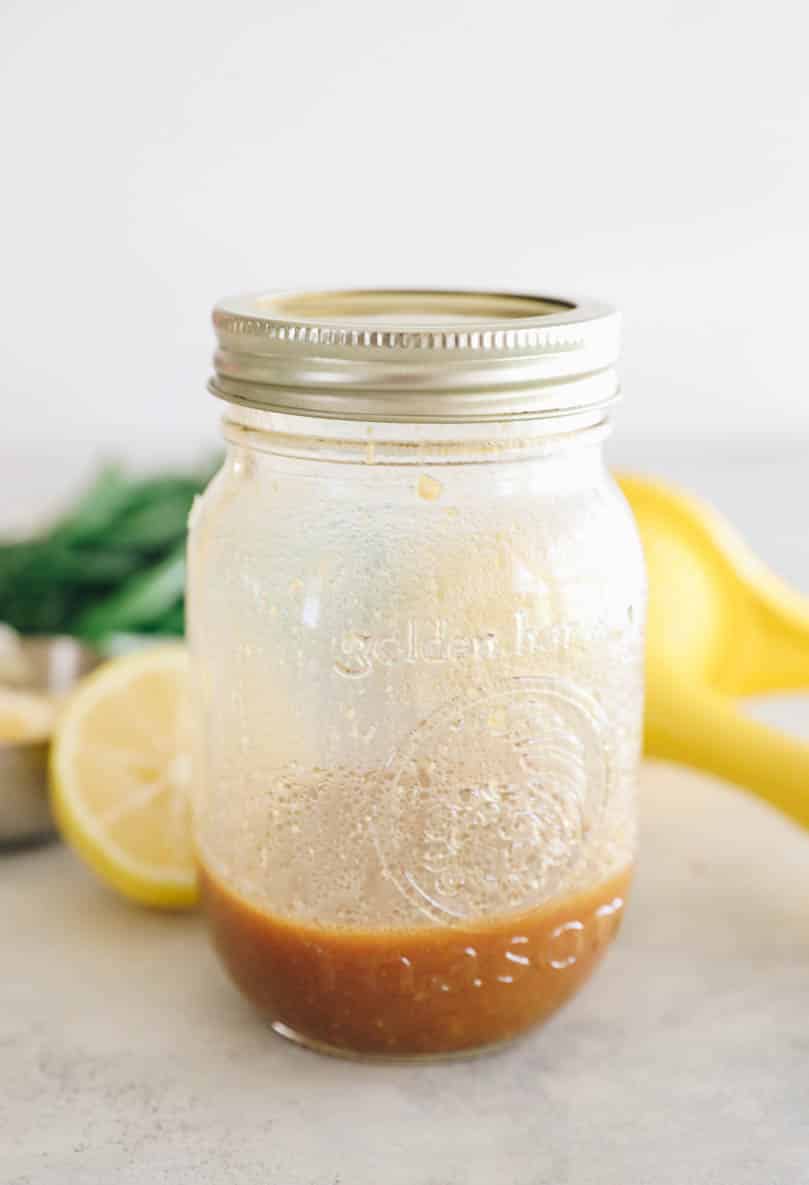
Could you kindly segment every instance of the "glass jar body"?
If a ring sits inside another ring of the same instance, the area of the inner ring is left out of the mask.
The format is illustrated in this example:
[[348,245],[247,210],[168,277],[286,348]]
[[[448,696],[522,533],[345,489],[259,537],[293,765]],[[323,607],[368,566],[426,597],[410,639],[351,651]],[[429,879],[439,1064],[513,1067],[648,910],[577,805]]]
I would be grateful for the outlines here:
[[555,1010],[589,974],[620,920],[635,849],[634,781],[640,741],[644,588],[642,560],[632,518],[604,466],[598,426],[570,432],[527,426],[365,426],[234,411],[225,464],[193,515],[189,559],[189,626],[198,702],[195,833],[207,906],[217,944],[235,980],[282,1032],[309,1044],[348,1053],[408,1056],[464,1052],[514,1037]]

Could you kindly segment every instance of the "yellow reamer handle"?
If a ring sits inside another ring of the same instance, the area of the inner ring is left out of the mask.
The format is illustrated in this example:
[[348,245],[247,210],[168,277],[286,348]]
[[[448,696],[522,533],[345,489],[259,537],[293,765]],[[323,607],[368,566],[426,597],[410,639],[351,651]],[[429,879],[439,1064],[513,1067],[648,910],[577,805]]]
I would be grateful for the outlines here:
[[645,745],[647,754],[704,770],[748,789],[809,828],[809,745],[745,716],[737,706],[737,697],[765,692],[809,689],[809,600],[782,582],[750,550],[737,533],[717,512],[697,499],[660,482],[621,474],[618,480],[636,517],[644,547],[649,579]]
[[748,789],[809,829],[809,745],[743,715],[728,696],[705,688],[675,682],[661,683],[656,680],[647,684],[647,704],[644,739],[646,752],[651,756],[687,765],[715,775]]

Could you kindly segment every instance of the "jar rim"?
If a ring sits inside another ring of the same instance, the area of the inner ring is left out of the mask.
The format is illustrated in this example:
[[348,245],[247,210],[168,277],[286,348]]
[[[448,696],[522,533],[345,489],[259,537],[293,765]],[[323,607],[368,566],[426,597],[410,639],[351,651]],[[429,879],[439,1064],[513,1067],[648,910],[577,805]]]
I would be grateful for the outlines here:
[[361,288],[324,290],[264,291],[219,301],[212,315],[218,343],[209,390],[229,402],[291,414],[372,421],[467,422],[566,415],[604,406],[618,397],[618,382],[614,367],[619,353],[620,317],[614,309],[601,303],[535,293],[462,289]]

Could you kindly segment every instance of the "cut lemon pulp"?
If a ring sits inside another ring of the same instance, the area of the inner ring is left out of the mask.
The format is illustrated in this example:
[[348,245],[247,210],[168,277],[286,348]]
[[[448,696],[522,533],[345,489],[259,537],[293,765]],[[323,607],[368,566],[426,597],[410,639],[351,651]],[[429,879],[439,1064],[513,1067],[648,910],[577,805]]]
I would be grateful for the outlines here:
[[110,662],[82,682],[57,720],[51,751],[52,808],[61,832],[81,856],[108,884],[134,900],[153,906],[179,909],[194,904],[197,894],[190,825],[190,766],[187,713],[187,656],[183,645],[152,648]]

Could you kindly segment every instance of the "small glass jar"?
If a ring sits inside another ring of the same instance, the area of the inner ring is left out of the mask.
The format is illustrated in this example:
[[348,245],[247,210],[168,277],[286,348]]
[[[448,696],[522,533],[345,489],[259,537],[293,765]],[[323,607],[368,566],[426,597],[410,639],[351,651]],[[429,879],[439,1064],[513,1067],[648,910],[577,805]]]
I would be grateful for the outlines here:
[[218,950],[238,986],[286,1037],[334,1053],[408,1057],[465,1053],[512,1039],[554,1012],[588,977],[621,920],[635,853],[635,780],[642,710],[643,563],[633,520],[603,461],[608,407],[617,395],[618,316],[607,308],[539,297],[485,293],[351,291],[253,296],[225,302],[214,311],[219,347],[211,389],[225,400],[226,461],[191,517],[189,623],[198,708],[195,839],[208,914]]

